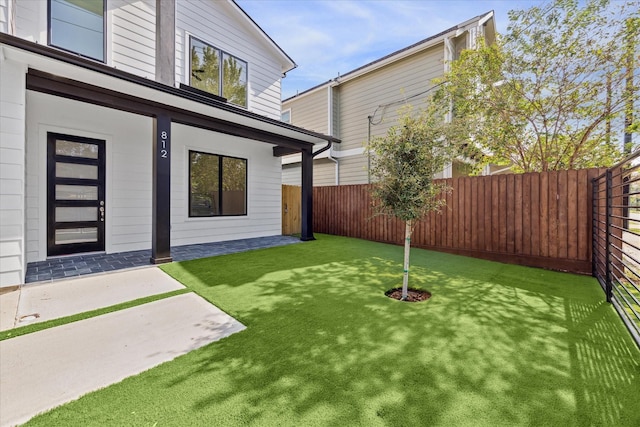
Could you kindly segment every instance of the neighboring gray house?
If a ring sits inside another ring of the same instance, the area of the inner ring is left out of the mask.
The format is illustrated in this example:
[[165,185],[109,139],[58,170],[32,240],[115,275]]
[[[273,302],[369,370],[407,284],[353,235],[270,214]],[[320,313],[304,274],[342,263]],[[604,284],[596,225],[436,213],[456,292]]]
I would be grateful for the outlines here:
[[[298,152],[306,159],[305,176],[311,177],[313,145],[329,145],[335,138],[281,123],[281,78],[296,64],[234,1],[140,0],[50,0],[28,1],[0,0],[0,287],[24,283],[27,264],[55,256],[89,252],[121,252],[151,248],[151,262],[171,261],[170,246],[281,234],[281,155]],[[303,239],[312,239],[310,178],[303,189]]]
[[[368,164],[369,159],[364,146],[369,136],[383,136],[396,121],[398,108],[409,103],[419,108],[432,84],[432,80],[443,75],[451,60],[455,60],[463,49],[473,47],[477,37],[485,37],[488,43],[493,43],[496,34],[493,11],[466,21],[446,30],[296,95],[283,101],[282,120],[304,128],[341,138],[342,143],[315,157],[313,184],[317,186],[369,183]],[[300,185],[300,155],[283,156],[283,184]],[[442,178],[459,176],[464,170],[457,162],[443,170]]]

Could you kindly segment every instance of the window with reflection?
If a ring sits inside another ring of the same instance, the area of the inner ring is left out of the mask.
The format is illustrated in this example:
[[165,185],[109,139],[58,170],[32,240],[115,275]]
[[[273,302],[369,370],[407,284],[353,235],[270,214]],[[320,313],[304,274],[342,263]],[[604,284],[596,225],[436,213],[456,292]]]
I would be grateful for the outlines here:
[[90,58],[105,62],[105,0],[49,0],[48,6],[49,10],[49,44],[56,47]]
[[230,157],[195,151],[189,151],[189,217],[247,215],[247,159]]
[[227,99],[228,102],[245,107],[247,106],[247,63],[236,57],[222,51],[192,36],[190,42],[191,57],[190,62],[190,86]]

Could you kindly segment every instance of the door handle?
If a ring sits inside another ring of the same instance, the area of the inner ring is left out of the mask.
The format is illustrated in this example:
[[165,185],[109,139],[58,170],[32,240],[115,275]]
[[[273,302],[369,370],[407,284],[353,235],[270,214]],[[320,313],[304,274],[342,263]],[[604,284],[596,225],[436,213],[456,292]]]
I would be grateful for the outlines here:
[[105,213],[104,201],[100,201],[100,209],[99,207],[100,215],[100,221],[104,223]]

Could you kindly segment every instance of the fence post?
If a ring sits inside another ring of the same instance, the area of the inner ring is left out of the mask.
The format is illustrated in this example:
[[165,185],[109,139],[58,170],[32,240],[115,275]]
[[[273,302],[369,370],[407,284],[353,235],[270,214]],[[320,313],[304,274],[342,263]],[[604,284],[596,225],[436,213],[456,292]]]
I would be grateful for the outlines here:
[[605,222],[606,220],[605,251],[605,269],[606,273],[605,277],[606,285],[605,293],[607,302],[611,302],[612,292],[611,265],[611,247],[610,236],[612,232],[611,227],[611,217],[613,213],[612,204],[612,169],[607,169],[606,174],[606,215]]

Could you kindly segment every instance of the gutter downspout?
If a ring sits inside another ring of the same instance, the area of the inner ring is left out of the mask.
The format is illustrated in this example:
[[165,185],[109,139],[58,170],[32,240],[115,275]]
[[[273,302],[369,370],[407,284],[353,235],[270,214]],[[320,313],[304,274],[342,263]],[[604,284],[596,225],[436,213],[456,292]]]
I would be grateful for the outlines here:
[[[327,107],[328,115],[328,134],[333,136],[333,85],[329,85],[328,88],[328,109]],[[331,161],[335,163],[335,185],[339,185],[339,159],[332,157],[333,151],[333,147],[332,145],[327,158]]]

